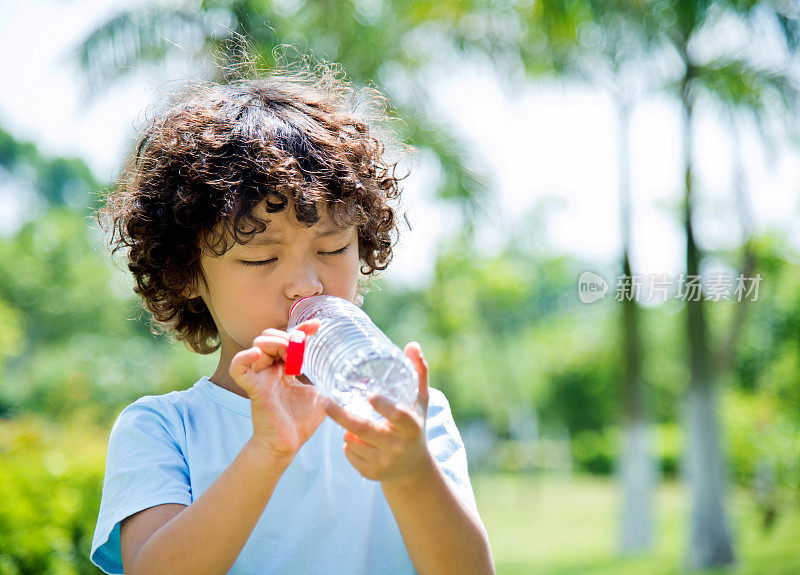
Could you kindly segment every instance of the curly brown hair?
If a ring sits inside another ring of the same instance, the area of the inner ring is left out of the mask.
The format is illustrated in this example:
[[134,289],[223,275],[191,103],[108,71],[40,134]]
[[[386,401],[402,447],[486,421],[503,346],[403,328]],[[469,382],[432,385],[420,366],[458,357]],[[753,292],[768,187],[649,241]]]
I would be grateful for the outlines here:
[[266,222],[254,215],[254,208],[263,201],[269,214],[292,208],[299,223],[310,226],[319,221],[318,205],[326,205],[333,224],[357,227],[362,277],[359,282],[359,301],[366,278],[389,264],[397,230],[396,212],[388,203],[401,195],[393,163],[386,161],[384,143],[373,133],[389,119],[387,98],[375,88],[356,89],[328,65],[316,71],[302,70],[273,72],[224,84],[203,81],[173,93],[166,109],[149,122],[134,145],[96,218],[109,233],[113,253],[126,247],[127,264],[136,281],[134,289],[151,315],[153,332],[166,331],[200,354],[212,353],[220,346],[218,330],[202,298],[190,296],[198,281],[205,281],[199,264],[202,249],[220,256],[236,242],[245,243],[266,229]]

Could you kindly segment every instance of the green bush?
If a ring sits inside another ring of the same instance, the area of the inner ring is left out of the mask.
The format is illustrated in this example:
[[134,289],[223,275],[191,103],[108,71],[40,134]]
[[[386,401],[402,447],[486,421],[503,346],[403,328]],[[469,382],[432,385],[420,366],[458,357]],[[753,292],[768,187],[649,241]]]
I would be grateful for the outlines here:
[[779,400],[766,393],[731,390],[722,397],[722,420],[725,426],[726,448],[731,467],[731,474],[738,484],[754,486],[760,481],[762,489],[778,488],[796,492],[800,487],[800,423],[795,415],[786,410]]
[[87,432],[77,421],[65,426],[55,426],[37,418],[27,417],[10,420],[0,419],[0,543],[0,575],[29,574],[83,575],[102,573],[90,562],[89,555],[94,528],[99,507],[106,449],[106,432]]
[[613,472],[617,455],[619,451],[619,434],[617,428],[607,427],[601,431],[585,430],[577,433],[573,436],[571,444],[573,459],[575,466],[578,470],[599,474],[609,474]]
[[[621,455],[623,447],[624,436],[621,428],[614,426],[608,426],[599,431],[589,430],[582,431],[574,435],[571,442],[571,446],[574,465],[577,470],[602,475],[613,473],[617,466],[617,460]],[[682,447],[682,432],[680,426],[674,423],[655,424],[652,433],[651,449],[658,469],[663,476],[670,477],[676,477],[678,473]]]
[[658,457],[659,467],[662,474],[666,477],[675,478],[678,476],[681,456],[683,447],[683,437],[682,428],[676,423],[664,423],[656,426],[655,430],[656,440],[656,452]]

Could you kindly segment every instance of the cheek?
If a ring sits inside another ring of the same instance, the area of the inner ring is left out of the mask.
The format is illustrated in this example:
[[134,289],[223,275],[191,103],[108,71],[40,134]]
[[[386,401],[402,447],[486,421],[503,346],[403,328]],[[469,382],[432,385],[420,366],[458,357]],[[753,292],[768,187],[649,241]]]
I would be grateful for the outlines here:
[[242,305],[255,301],[264,296],[263,282],[253,281],[254,274],[251,270],[230,266],[224,267],[209,269],[207,275],[210,289],[208,295],[217,312],[229,320],[231,315],[235,316],[239,311]]
[[349,254],[341,264],[334,269],[328,279],[328,285],[335,291],[343,294],[347,294],[350,300],[355,293],[358,280],[361,275],[360,270],[361,263],[357,252],[353,254]]
[[355,294],[359,280],[364,277],[361,273],[360,270],[362,263],[360,259],[357,256],[352,263],[351,272],[348,276],[350,284],[349,286],[353,293]]
[[360,270],[362,263],[360,257],[360,252],[357,247],[353,254],[351,256],[349,262],[350,265],[349,270],[351,275],[355,277],[354,281],[357,280],[360,275]]

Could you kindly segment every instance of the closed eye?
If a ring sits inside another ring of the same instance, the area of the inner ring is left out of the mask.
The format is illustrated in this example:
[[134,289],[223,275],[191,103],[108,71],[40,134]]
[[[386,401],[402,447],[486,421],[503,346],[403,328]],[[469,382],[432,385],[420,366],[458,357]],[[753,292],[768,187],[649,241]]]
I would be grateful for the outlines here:
[[342,254],[348,250],[349,246],[349,244],[340,249],[330,252],[320,252],[319,251],[320,255],[330,256],[334,256]]
[[247,266],[263,266],[271,263],[275,261],[276,261],[277,258],[271,258],[273,259],[258,261],[254,261],[240,260],[242,264],[246,265]]
[[[264,266],[272,263],[278,260],[277,258],[273,258],[268,260],[251,261],[245,260],[240,260],[243,265],[250,266]],[[319,252],[320,255],[327,256],[335,256],[340,255],[346,252],[350,246],[349,244],[339,249],[331,252]]]

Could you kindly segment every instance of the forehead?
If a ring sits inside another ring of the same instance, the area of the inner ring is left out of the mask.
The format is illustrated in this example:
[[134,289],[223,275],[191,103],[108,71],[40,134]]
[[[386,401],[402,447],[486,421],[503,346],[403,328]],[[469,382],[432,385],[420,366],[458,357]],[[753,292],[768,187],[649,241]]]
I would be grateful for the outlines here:
[[354,225],[342,226],[336,224],[329,215],[327,207],[323,204],[319,204],[317,212],[319,218],[317,222],[312,225],[298,221],[295,211],[290,207],[275,213],[268,213],[262,203],[254,211],[254,215],[266,224],[266,230],[254,235],[252,239],[243,245],[277,245],[290,243],[299,237],[308,236],[318,238],[341,236],[356,229]]
[[313,224],[299,222],[293,207],[289,206],[278,212],[268,212],[264,201],[255,207],[250,214],[255,221],[263,223],[265,230],[259,233],[254,233],[252,220],[242,225],[228,221],[221,221],[211,230],[200,237],[200,249],[202,257],[211,258],[221,257],[230,251],[249,250],[256,246],[275,245],[284,245],[296,243],[299,239],[303,241],[315,241],[319,239],[331,238],[335,241],[357,235],[357,226],[353,224],[340,226],[332,219],[324,202],[317,203],[317,221]]

